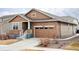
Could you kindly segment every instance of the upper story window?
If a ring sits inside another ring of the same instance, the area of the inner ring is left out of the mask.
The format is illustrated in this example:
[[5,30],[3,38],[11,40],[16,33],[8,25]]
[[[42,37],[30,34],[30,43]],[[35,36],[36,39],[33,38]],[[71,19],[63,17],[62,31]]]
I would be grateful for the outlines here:
[[19,23],[18,22],[14,22],[13,24],[12,22],[12,29],[15,29],[13,30],[18,29],[19,25]]
[[36,17],[36,13],[31,13],[32,18],[33,17]]

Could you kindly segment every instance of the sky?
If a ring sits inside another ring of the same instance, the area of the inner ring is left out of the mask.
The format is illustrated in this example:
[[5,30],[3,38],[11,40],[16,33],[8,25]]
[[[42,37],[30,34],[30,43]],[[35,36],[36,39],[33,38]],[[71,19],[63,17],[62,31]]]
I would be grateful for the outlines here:
[[[58,16],[71,16],[76,18],[79,19],[79,8],[37,8],[35,9],[39,9],[50,13]],[[0,8],[0,16],[6,15],[15,14],[27,13],[31,8]]]
[[43,9],[49,12],[50,13],[60,16],[71,16],[76,18],[79,19],[79,8],[51,8],[47,9]]

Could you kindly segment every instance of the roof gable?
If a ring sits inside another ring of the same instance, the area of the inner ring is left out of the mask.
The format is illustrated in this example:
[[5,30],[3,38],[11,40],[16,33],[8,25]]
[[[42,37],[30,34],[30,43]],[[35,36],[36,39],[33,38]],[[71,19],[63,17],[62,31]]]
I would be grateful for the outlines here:
[[36,9],[33,9],[31,10],[26,14],[24,15],[27,17],[31,19],[36,20],[36,19],[41,20],[41,19],[44,20],[48,19],[52,19],[53,18],[43,13]]
[[27,18],[21,15],[16,15],[16,16],[9,20],[9,22],[27,22],[29,20]]
[[[76,20],[76,19],[68,16],[60,17],[43,11],[45,11],[37,10],[37,9],[33,9],[29,11],[27,14],[14,14],[14,15],[6,15],[6,16],[0,17],[1,20],[3,20],[4,23],[6,23],[6,22],[16,22],[17,21],[17,22],[30,21],[32,22],[60,21],[60,22],[65,22],[65,23],[72,23],[72,24],[76,24],[73,22],[73,19]],[[34,20],[33,18],[31,19],[31,17],[28,17],[29,14],[31,14],[32,12],[36,12],[38,15]],[[39,16],[39,14],[41,14],[41,16],[45,16],[43,18]],[[38,14],[38,13],[40,13]],[[18,16],[20,16],[18,17]],[[16,19],[17,18],[17,19]],[[52,18],[52,19],[51,18]]]

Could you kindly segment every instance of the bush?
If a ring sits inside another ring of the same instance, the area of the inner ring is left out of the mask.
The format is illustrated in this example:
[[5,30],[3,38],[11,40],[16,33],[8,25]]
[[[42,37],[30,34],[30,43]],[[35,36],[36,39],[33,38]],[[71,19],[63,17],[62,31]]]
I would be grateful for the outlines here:
[[45,47],[47,47],[49,43],[49,39],[47,38],[43,38],[39,39],[41,40],[41,45]]
[[1,40],[5,40],[8,39],[8,35],[2,34],[1,33],[0,38]]

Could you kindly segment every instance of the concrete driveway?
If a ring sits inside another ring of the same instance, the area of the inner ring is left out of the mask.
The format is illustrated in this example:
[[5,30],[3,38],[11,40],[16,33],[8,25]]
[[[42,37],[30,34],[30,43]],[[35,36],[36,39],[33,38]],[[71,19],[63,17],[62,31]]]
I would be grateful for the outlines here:
[[13,44],[8,45],[10,46],[23,46],[30,47],[34,47],[40,44],[40,40],[36,38],[30,38],[32,39],[27,39],[17,42]]
[[40,43],[39,39],[35,38],[30,38],[32,39],[26,39],[12,44],[8,45],[0,45],[0,49],[1,51],[6,50],[4,51],[8,50],[6,51],[16,50],[20,50],[24,48],[25,47],[35,47],[39,45]]

